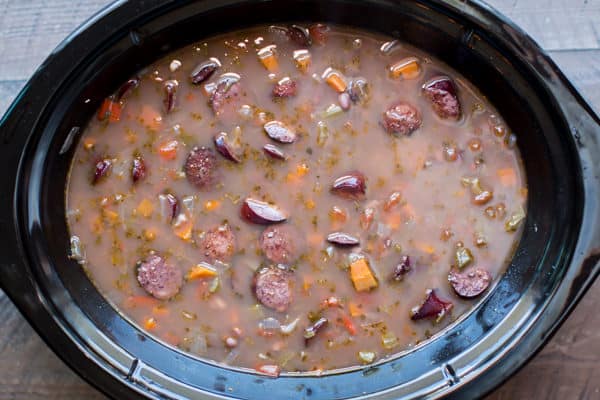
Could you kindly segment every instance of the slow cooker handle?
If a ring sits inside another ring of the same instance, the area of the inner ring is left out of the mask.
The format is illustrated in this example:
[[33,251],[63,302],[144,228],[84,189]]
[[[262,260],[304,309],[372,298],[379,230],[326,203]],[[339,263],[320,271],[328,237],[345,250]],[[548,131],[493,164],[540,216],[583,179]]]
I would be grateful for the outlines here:
[[[2,256],[0,260],[0,286],[15,303],[19,297],[17,293],[34,293],[33,281],[25,260],[23,256],[17,225],[17,201],[15,191],[19,168],[20,159],[24,145],[31,131],[32,119],[27,112],[28,104],[19,104],[20,94],[0,121],[0,189],[0,229],[0,240],[2,244]],[[20,299],[28,302],[27,295]]]
[[563,111],[580,158],[581,171],[583,180],[583,190],[584,204],[582,224],[578,243],[574,253],[572,265],[576,267],[566,272],[565,280],[569,283],[569,290],[563,294],[563,298],[566,314],[573,308],[593,283],[600,273],[600,118],[567,79],[559,71],[560,81],[555,87],[553,91],[557,98],[559,106]]

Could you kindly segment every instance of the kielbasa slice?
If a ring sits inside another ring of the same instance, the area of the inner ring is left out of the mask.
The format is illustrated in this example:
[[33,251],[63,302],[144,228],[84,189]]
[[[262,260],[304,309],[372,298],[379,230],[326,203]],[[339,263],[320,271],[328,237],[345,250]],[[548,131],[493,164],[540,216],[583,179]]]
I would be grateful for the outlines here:
[[256,297],[260,303],[267,307],[280,312],[286,311],[292,300],[292,289],[291,272],[279,267],[266,267],[259,270],[255,275],[253,281],[253,289]]
[[179,291],[183,283],[183,274],[181,270],[173,264],[167,263],[164,258],[156,254],[151,254],[138,264],[137,271],[137,279],[142,288],[151,295],[156,298],[162,300],[166,300],[175,296]]
[[218,260],[221,261],[228,261],[235,252],[235,244],[236,240],[234,232],[228,224],[222,224],[211,229],[206,232],[200,244],[201,249],[204,255],[212,261]]
[[298,255],[300,236],[293,228],[288,225],[272,225],[265,229],[260,236],[259,243],[261,249],[266,258],[275,263],[288,264],[296,260]]
[[448,276],[448,280],[457,294],[462,297],[467,298],[472,298],[476,297],[485,291],[489,286],[492,280],[489,272],[482,268],[476,268],[463,272],[455,269],[451,270]]
[[212,188],[218,179],[218,164],[216,156],[213,150],[205,147],[194,147],[187,157],[184,167],[186,177],[191,184],[197,188],[202,190]]

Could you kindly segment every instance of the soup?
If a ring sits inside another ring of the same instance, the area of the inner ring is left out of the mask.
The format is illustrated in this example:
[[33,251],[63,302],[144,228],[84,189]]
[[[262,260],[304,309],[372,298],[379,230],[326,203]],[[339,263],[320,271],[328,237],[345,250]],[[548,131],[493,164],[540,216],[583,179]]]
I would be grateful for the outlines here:
[[66,194],[72,258],[76,259],[109,302],[141,329],[163,341],[202,358],[275,376],[282,371],[320,371],[370,364],[417,345],[466,313],[504,271],[520,233],[527,193],[514,135],[481,93],[455,71],[406,44],[366,32],[319,24],[259,27],[218,36],[178,50],[133,76],[104,102],[83,133],[74,156]]

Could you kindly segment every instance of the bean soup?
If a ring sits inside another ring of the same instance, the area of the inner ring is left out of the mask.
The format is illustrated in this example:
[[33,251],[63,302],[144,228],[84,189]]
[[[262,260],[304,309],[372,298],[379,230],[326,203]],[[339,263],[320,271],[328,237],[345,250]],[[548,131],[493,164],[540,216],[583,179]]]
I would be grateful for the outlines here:
[[71,254],[112,305],[149,334],[195,356],[276,376],[282,371],[321,371],[374,363],[423,342],[467,312],[503,272],[519,238],[527,194],[515,136],[485,97],[457,72],[420,51],[396,40],[342,27],[315,24],[259,27],[218,36],[180,49],[136,74],[105,100],[85,130],[75,152],[67,188],[67,219],[71,234]]

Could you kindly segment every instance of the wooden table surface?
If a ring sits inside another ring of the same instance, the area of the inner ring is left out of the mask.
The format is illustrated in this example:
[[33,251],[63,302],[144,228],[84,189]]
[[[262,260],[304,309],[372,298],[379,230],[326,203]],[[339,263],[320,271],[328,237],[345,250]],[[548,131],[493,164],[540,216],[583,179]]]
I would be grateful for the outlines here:
[[[542,351],[512,378],[488,396],[488,400],[512,399],[600,399],[600,314],[597,309],[600,302],[600,282],[596,282],[566,322]],[[514,20],[544,47],[595,109],[600,113],[600,0],[489,0],[489,3]],[[78,25],[109,2],[105,0],[0,0],[0,114],[2,114],[36,68],[56,45]],[[103,395],[80,378],[58,359],[39,338],[0,290],[0,399],[106,399]]]

